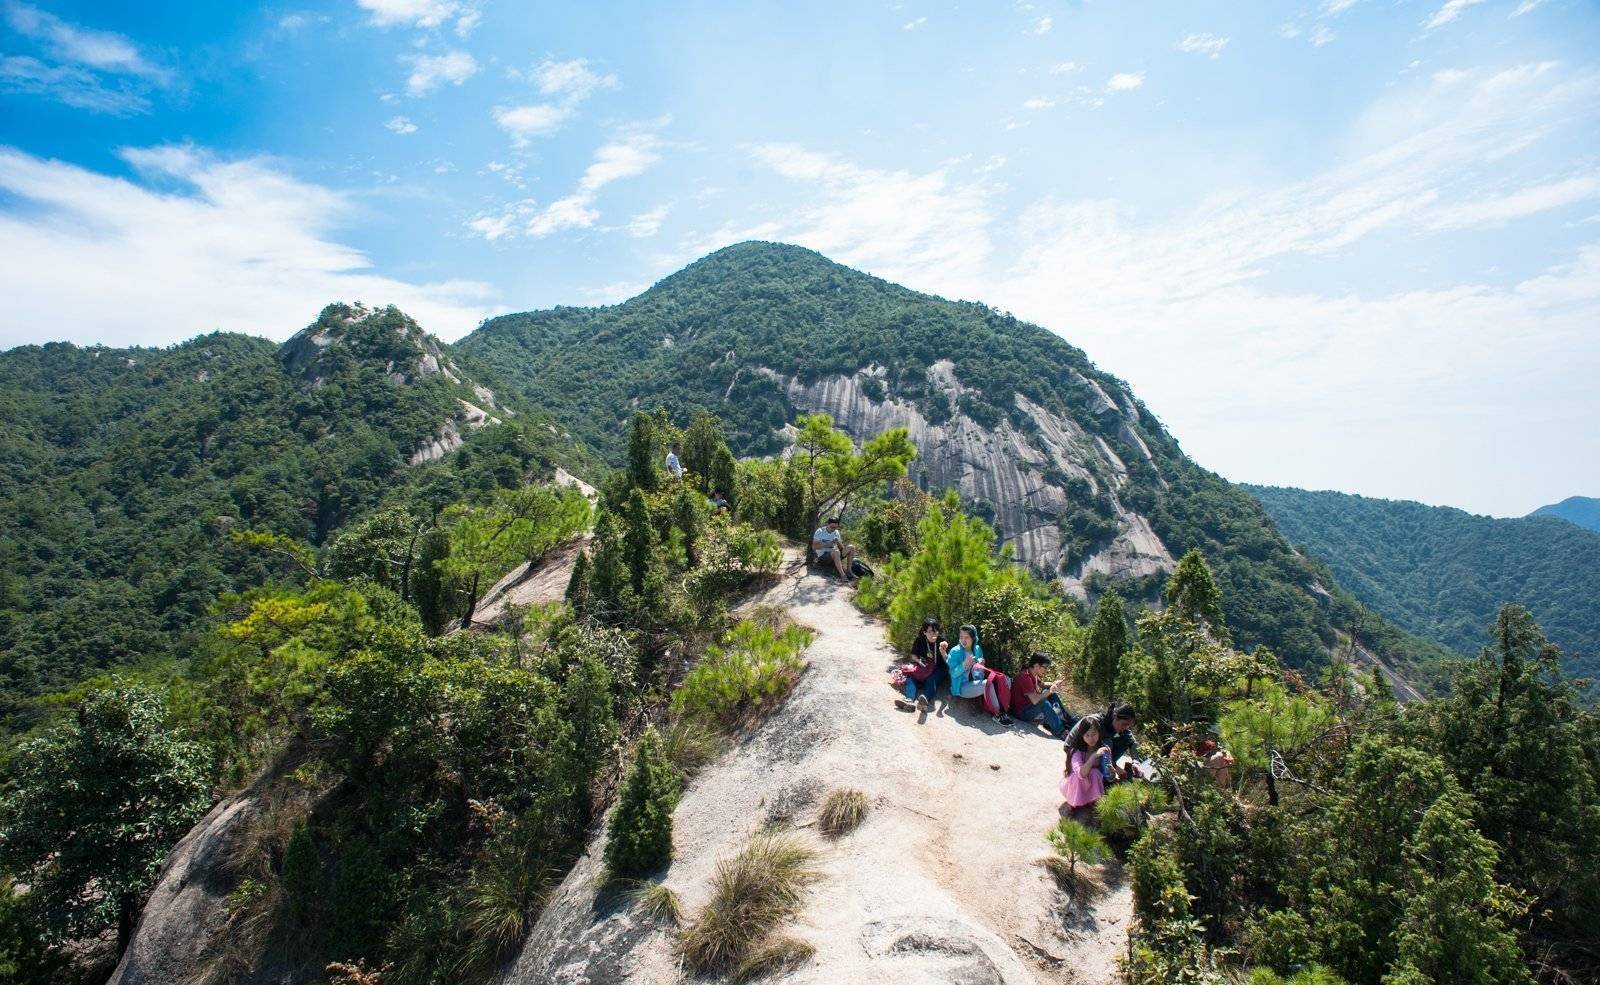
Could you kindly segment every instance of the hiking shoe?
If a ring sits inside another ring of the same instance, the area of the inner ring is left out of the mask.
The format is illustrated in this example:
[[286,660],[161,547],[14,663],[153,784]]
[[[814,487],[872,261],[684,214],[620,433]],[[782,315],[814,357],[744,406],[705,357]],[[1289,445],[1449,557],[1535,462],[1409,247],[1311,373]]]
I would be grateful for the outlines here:
[[916,698],[915,704],[917,712],[926,712],[928,709],[928,702],[926,696],[922,694],[918,694]]
[[1003,726],[1011,726],[1013,723],[1013,719],[1007,714],[1002,713],[1002,714],[995,716],[991,716],[993,721]]
[[903,711],[913,711],[917,709],[917,705],[915,705],[910,701],[902,697],[897,697],[894,702],[896,708]]

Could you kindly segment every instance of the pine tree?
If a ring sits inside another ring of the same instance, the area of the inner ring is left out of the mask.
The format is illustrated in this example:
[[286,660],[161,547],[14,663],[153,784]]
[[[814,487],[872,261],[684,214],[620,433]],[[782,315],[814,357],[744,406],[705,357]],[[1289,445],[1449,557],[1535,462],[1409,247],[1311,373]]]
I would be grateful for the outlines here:
[[1084,684],[1091,695],[1108,698],[1115,694],[1122,656],[1129,646],[1122,599],[1115,589],[1108,589],[1098,602],[1089,629],[1082,663]]
[[701,532],[701,519],[696,506],[698,495],[685,488],[680,488],[675,498],[673,516],[673,525],[680,531],[685,552],[685,559],[689,567],[693,567],[698,563],[697,550]]
[[624,517],[624,556],[634,594],[643,594],[656,538],[647,502],[643,493],[637,486],[630,494]]
[[715,416],[703,411],[694,420],[684,434],[682,461],[684,468],[695,475],[704,486],[711,476],[718,449],[725,447],[721,421]]
[[447,532],[438,527],[432,527],[421,537],[416,565],[412,578],[413,595],[425,629],[431,635],[439,635],[452,619],[452,607],[450,603],[449,581],[443,569],[451,551]]
[[672,859],[673,812],[679,792],[677,779],[665,756],[657,731],[653,727],[646,730],[636,747],[631,767],[623,781],[617,807],[612,818],[604,856],[609,875],[619,878],[632,878],[651,872]]
[[708,475],[708,485],[711,490],[720,491],[728,501],[730,511],[737,511],[737,470],[735,457],[724,443],[717,448]]
[[1394,934],[1399,946],[1392,971],[1384,978],[1385,985],[1436,983],[1468,985],[1532,985],[1533,980],[1522,963],[1518,942],[1506,926],[1519,917],[1521,908],[1493,876],[1497,853],[1493,844],[1472,828],[1470,799],[1458,792],[1439,797],[1424,813],[1421,822],[1405,850],[1406,886],[1398,898],[1403,908]]
[[637,489],[652,492],[659,488],[661,479],[656,456],[656,443],[653,423],[650,417],[641,411],[633,416],[629,438],[627,475],[630,485]]
[[1169,580],[1165,590],[1165,596],[1170,612],[1207,630],[1216,641],[1227,644],[1230,640],[1222,608],[1222,597],[1204,557],[1198,549],[1191,549],[1180,561]]
[[579,621],[587,619],[591,613],[592,606],[591,583],[591,566],[588,551],[580,551],[575,561],[565,593],[566,600],[571,607],[574,615]]
[[614,625],[618,622],[626,607],[626,597],[630,591],[621,535],[616,515],[609,511],[602,511],[597,521],[591,547],[591,566],[589,600],[591,614]]

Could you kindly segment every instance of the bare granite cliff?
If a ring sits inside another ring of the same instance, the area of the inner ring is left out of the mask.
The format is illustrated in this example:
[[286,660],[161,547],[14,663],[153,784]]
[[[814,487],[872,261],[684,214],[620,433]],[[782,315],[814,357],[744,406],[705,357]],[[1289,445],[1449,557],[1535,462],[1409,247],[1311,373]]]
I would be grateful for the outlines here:
[[[895,427],[905,427],[922,453],[910,469],[913,479],[926,489],[958,489],[964,500],[992,510],[994,524],[1019,559],[1044,574],[1058,577],[1067,590],[1084,597],[1084,581],[1096,571],[1118,579],[1172,570],[1175,561],[1146,518],[1123,504],[1118,495],[1130,485],[1129,468],[1104,438],[1088,432],[1074,420],[1038,406],[1019,393],[1013,399],[1027,426],[1019,428],[1009,417],[988,428],[959,411],[944,423],[932,424],[916,404],[887,394],[879,401],[868,394],[868,383],[883,373],[871,365],[850,376],[830,376],[809,384],[766,371],[783,385],[790,401],[805,412],[827,412],[838,426],[861,441]],[[1066,558],[1060,521],[1073,505],[1066,484],[1077,478],[1092,497],[1104,494],[1113,514],[1117,532],[1080,557]],[[1148,449],[1132,425],[1138,416],[1131,404],[1120,405],[1096,383],[1074,372],[1090,413],[1113,416],[1119,438],[1153,465]],[[929,382],[957,400],[964,390],[947,359],[928,368]]]

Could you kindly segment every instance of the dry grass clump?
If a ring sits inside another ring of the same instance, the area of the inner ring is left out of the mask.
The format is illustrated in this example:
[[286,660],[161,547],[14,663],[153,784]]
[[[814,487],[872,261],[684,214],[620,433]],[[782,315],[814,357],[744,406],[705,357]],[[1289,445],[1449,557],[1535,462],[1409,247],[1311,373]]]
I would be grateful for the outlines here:
[[818,829],[827,837],[839,837],[852,831],[863,821],[869,809],[868,797],[861,791],[853,788],[839,788],[832,791],[824,801],[818,819]]
[[758,977],[787,971],[797,967],[814,956],[816,948],[811,943],[786,935],[774,935],[759,944],[740,964],[731,977],[734,982],[743,982]]
[[634,907],[646,917],[655,921],[669,923],[675,926],[681,926],[685,917],[677,894],[670,887],[660,882],[645,882],[630,892],[629,897]]
[[683,717],[675,717],[669,721],[661,731],[662,750],[681,780],[685,782],[719,755],[726,743],[715,731],[696,720]]
[[786,946],[773,932],[800,913],[806,888],[817,879],[816,851],[791,832],[769,831],[756,832],[738,854],[717,863],[711,898],[685,929],[677,946],[686,964],[696,973],[730,974],[741,979],[761,972],[756,966],[775,967],[782,956],[795,957],[797,941]]

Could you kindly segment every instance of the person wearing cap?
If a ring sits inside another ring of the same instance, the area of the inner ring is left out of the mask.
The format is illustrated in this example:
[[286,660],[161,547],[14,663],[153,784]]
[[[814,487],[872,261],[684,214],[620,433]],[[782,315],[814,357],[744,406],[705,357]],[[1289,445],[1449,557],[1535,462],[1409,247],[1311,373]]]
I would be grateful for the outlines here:
[[840,518],[831,516],[823,526],[818,528],[813,535],[812,546],[818,563],[826,562],[832,564],[842,579],[848,582],[856,580],[850,566],[855,557],[855,548],[844,540],[840,530]]
[[1083,733],[1092,727],[1100,733],[1102,743],[1110,750],[1109,782],[1142,778],[1134,754],[1137,744],[1131,730],[1136,716],[1131,704],[1112,705],[1104,712],[1086,715],[1069,730],[1064,741],[1069,748],[1077,748]]
[[1029,659],[1027,667],[1018,674],[1011,686],[1011,713],[1014,718],[1027,722],[1042,721],[1053,736],[1061,737],[1070,718],[1056,692],[1057,681],[1043,681],[1043,674],[1048,672],[1051,661],[1049,655],[1042,652],[1035,652]]
[[940,622],[930,615],[923,623],[911,648],[911,662],[900,665],[904,679],[904,697],[895,699],[896,707],[906,711],[926,711],[935,699],[939,680],[944,676],[943,651],[948,645],[940,633]]

